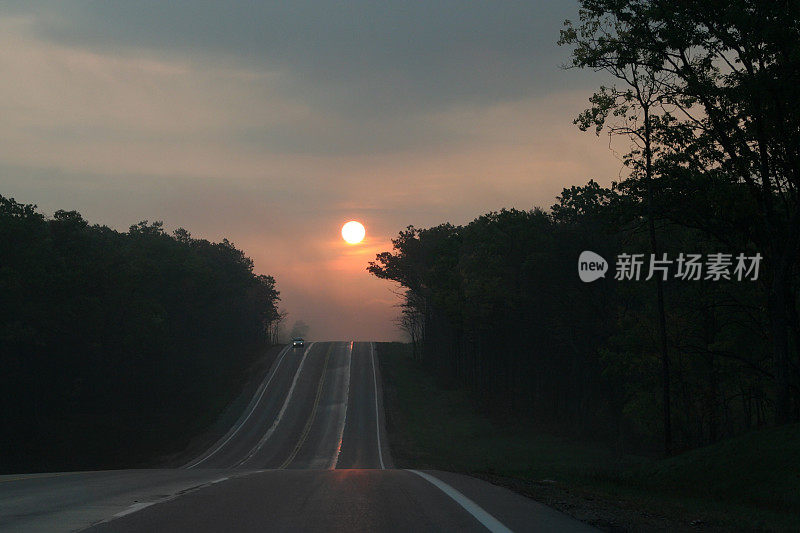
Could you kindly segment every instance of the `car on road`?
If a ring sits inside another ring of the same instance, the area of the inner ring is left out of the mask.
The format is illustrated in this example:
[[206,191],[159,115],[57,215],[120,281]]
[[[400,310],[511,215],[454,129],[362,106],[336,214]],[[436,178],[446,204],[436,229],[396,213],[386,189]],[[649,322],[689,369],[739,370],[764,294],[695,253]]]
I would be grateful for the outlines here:
[[303,347],[304,345],[304,339],[299,337],[297,337],[292,339],[292,346],[295,347]]

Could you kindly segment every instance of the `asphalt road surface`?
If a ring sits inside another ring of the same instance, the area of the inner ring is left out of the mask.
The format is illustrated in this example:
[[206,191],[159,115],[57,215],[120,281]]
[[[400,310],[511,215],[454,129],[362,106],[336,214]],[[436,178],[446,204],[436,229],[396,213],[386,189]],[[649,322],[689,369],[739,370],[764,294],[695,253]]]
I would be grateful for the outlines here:
[[180,468],[15,475],[0,476],[0,531],[68,531],[85,530],[95,532],[210,531],[593,531],[589,526],[522,496],[471,477],[446,472],[393,469],[384,427],[380,371],[372,343],[330,342],[283,349],[237,421],[215,444]]

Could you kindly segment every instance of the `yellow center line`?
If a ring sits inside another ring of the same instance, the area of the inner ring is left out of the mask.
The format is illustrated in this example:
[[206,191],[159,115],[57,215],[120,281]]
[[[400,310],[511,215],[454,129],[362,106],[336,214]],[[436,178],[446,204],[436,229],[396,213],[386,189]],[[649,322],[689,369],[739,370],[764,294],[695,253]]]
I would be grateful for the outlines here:
[[323,386],[325,382],[326,372],[332,350],[333,350],[334,345],[332,342],[326,354],[322,374],[318,385],[316,397],[309,417],[300,438],[289,457],[279,466],[279,469],[284,469],[292,462],[307,438],[316,415],[316,413],[322,393]]

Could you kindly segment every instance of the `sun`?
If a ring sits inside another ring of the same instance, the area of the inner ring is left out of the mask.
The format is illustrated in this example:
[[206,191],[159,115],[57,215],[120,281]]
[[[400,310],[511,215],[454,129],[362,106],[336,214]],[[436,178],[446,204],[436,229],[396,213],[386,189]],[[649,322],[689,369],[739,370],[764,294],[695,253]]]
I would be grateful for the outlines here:
[[350,221],[343,225],[341,232],[343,239],[350,244],[356,244],[361,242],[365,236],[365,227],[360,223],[356,221]]

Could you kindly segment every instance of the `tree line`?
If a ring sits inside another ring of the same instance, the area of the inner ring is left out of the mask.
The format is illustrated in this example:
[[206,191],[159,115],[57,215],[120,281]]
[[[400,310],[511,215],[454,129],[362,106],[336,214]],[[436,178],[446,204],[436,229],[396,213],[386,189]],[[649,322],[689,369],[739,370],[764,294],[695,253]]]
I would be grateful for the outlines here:
[[0,472],[130,465],[159,453],[174,451],[209,424],[241,382],[243,374],[270,339],[281,316],[276,307],[280,297],[273,277],[254,274],[252,261],[225,239],[220,244],[194,238],[183,228],[168,235],[160,222],[140,222],[124,233],[86,222],[76,211],[59,211],[48,219],[34,207],[0,196],[0,378]]
[[[416,344],[415,354],[442,374],[464,381],[491,409],[515,413],[565,429],[649,445],[667,452],[698,445],[765,424],[795,421],[800,415],[800,323],[798,319],[798,267],[800,263],[800,99],[796,90],[800,69],[800,8],[793,2],[737,0],[670,2],[659,0],[581,0],[578,21],[565,23],[559,43],[572,48],[571,67],[601,71],[614,81],[591,96],[589,108],[574,120],[578,127],[619,138],[629,149],[623,154],[627,175],[607,189],[594,182],[564,190],[550,210],[490,212],[465,226],[442,225],[426,229],[408,228],[393,241],[394,251],[380,254],[368,269],[379,277],[399,282],[406,290],[401,321]],[[758,281],[653,279],[638,282],[607,279],[584,285],[575,272],[581,250],[592,250],[611,260],[624,252],[675,258],[681,253],[762,255],[764,259]]]

